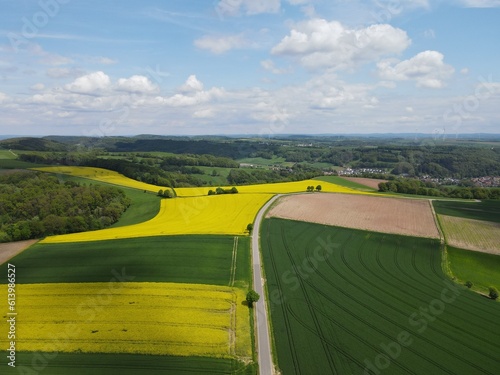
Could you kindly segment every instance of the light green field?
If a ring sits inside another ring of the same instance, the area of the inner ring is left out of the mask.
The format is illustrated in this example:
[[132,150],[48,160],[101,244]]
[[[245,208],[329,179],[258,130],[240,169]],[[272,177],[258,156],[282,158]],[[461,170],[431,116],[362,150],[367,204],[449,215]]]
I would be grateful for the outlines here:
[[500,254],[500,223],[469,219],[444,215],[437,215],[448,244],[455,247],[491,253]]
[[453,276],[457,278],[457,282],[463,284],[467,281],[473,282],[473,289],[484,293],[488,293],[488,288],[492,286],[500,290],[500,256],[496,255],[455,248],[451,246],[447,248],[449,266]]

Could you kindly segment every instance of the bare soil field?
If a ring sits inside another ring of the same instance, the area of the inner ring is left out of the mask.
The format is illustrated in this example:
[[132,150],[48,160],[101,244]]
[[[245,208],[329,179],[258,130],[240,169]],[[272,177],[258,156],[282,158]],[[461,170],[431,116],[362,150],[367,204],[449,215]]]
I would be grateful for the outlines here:
[[34,239],[36,240],[18,241],[19,242],[1,243],[0,246],[0,264],[4,263],[18,254],[39,240]]
[[346,177],[342,176],[342,178],[346,180],[364,185],[374,189],[378,190],[378,184],[384,182],[388,182],[387,180],[375,179],[368,178],[354,177]]
[[304,194],[288,196],[280,199],[278,204],[269,211],[267,217],[276,217],[350,228],[360,229],[393,234],[399,234],[422,237],[440,238],[434,219],[429,201],[379,197],[321,193]]
[[439,215],[439,219],[446,237],[448,244],[455,247],[500,255],[500,223],[477,220],[443,215]]

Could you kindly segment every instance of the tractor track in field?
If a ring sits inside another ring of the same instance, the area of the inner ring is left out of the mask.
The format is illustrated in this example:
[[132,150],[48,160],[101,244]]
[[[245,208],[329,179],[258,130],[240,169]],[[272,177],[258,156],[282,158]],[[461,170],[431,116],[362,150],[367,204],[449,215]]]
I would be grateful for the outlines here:
[[[306,281],[308,285],[327,300],[348,314],[355,317],[355,318],[391,341],[395,339],[394,338],[381,329],[371,324],[357,314],[338,303],[321,290],[311,283]],[[337,289],[338,290],[347,297],[353,300],[368,310],[382,318],[394,326],[399,328],[403,331],[406,331],[406,327],[378,312],[376,310],[354,298],[350,293]],[[428,344],[442,350],[452,356],[465,362],[471,366],[481,371],[482,374],[496,375],[489,372],[484,372],[484,369],[469,361],[464,361],[463,358],[457,355],[453,352],[437,345],[429,339],[422,336],[417,336]],[[445,373],[452,375],[456,375],[434,360],[413,349],[409,346],[404,348],[415,355],[424,359],[428,362],[441,369]],[[358,339],[369,347],[373,348],[373,346],[360,337],[356,335]],[[376,352],[380,352],[380,348],[376,348]],[[328,319],[333,320],[326,315],[324,316]],[[394,363],[399,363],[396,359]],[[480,353],[480,354],[484,355],[486,354]],[[399,366],[404,368],[402,365]]]
[[[363,276],[352,268],[344,258],[345,252],[342,248],[341,252],[341,256],[344,263],[351,271],[368,284],[371,282]],[[374,287],[382,292],[387,294],[396,300],[404,304],[404,300],[393,293],[391,293],[378,286],[374,283]],[[461,344],[470,349],[481,355],[488,357],[488,355],[481,351],[476,350],[471,348],[465,343],[461,341],[454,339]],[[494,347],[496,345],[473,333],[469,332],[468,334],[473,337],[481,341],[481,340],[486,342]],[[438,329],[432,328],[437,332],[448,338],[452,341],[455,341],[445,331]],[[461,330],[461,327],[446,321],[443,323],[457,330]],[[441,348],[446,352],[457,358],[462,358],[457,356],[443,347],[436,345],[438,344],[433,343],[434,346]],[[415,298],[426,305],[430,302],[420,298]],[[392,308],[405,316],[405,313],[401,310],[395,307]],[[477,366],[474,363],[473,367]],[[357,253],[360,254],[360,252]],[[431,342],[427,340],[426,341]]]
[[[329,350],[324,346],[324,337],[321,328],[320,324],[317,317],[312,308],[312,304],[300,276],[298,278],[300,287],[305,298],[308,306],[308,308],[319,335],[321,335],[322,340],[322,344],[325,355],[328,360],[330,368],[334,374],[339,374],[335,366],[334,361]],[[286,238],[283,227],[281,225],[281,234],[284,246],[293,269],[294,269],[296,275],[300,275],[297,269],[297,265],[296,265],[290,250],[289,244],[287,243]]]
[[[406,327],[403,326],[395,321],[380,313],[369,305],[362,302],[351,294],[336,287],[325,275],[318,271],[318,275],[329,284],[347,297],[355,301],[368,310],[379,316],[390,323],[406,331]],[[422,336],[418,337],[430,345],[440,349],[458,359],[464,359],[451,351]],[[341,257],[344,264],[348,268],[361,279],[368,283],[370,282],[360,275],[349,266],[347,261],[345,258],[343,249],[341,251]],[[348,277],[341,275],[335,268],[328,259],[326,261],[330,268],[344,280],[349,283]],[[473,351],[485,357],[490,357],[485,353],[469,347],[467,344],[460,341],[460,344]],[[374,287],[383,292],[391,295],[391,297],[401,302],[405,302],[403,300],[379,287],[372,283]],[[434,331],[439,333],[446,337],[452,341],[458,341],[450,337],[445,331],[434,329]],[[393,310],[396,311],[406,317],[407,313],[393,306]],[[480,369],[475,363],[463,360],[473,367]],[[461,330],[461,327],[444,322],[457,330]],[[350,282],[355,288],[362,290],[362,288],[358,284]],[[484,341],[484,339],[474,334],[469,334],[477,339]],[[319,293],[324,294],[311,284],[309,285]],[[367,322],[358,316],[359,320],[370,326]],[[486,340],[487,343],[495,347],[495,345],[488,340]],[[330,298],[325,295],[326,298],[335,304]],[[357,316],[351,311],[350,313]],[[429,362],[434,363],[430,359]],[[373,327],[374,329],[379,330],[377,328]]]
[[[300,375],[300,367],[297,361],[298,355],[297,357],[296,347],[294,341],[293,336],[290,330],[291,325],[288,316],[285,312],[283,315],[285,322],[285,328],[288,340],[292,344],[289,346],[292,353],[292,360],[294,364],[295,371]],[[273,271],[278,288],[281,292],[282,288],[281,281],[279,277],[277,269],[276,262],[274,258],[273,251],[269,251],[269,255],[271,260]],[[270,236],[270,232],[268,229],[266,238],[269,250],[272,249],[271,245]]]

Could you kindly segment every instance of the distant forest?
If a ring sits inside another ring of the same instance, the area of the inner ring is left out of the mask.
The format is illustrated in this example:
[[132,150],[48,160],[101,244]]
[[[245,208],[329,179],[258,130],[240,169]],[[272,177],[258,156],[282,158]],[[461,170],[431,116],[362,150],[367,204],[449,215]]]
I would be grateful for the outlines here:
[[6,242],[38,238],[51,235],[79,232],[104,228],[116,222],[130,204],[130,200],[119,188],[97,185],[81,186],[74,182],[69,181],[63,182],[51,175],[32,172],[16,172],[0,175],[0,242]]

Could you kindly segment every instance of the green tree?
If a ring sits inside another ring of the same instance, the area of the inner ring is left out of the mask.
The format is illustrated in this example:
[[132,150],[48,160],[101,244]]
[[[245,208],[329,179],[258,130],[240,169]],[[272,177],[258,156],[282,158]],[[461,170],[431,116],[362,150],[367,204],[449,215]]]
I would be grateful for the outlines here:
[[250,290],[247,294],[246,299],[247,302],[250,308],[254,306],[252,305],[260,299],[260,295],[255,291],[254,290]]
[[247,229],[249,233],[251,233],[253,229],[253,223],[250,223],[247,225]]
[[238,191],[236,187],[232,187],[230,190],[231,195],[232,194],[234,194],[238,193]]
[[473,285],[474,284],[470,281],[466,281],[465,286],[469,288],[471,288]]
[[162,191],[164,190],[160,189],[157,194],[158,196],[162,197],[164,192]]
[[498,293],[497,289],[493,287],[490,287],[489,290],[489,297],[494,300],[498,299],[499,294]]
[[322,186],[321,185],[317,185],[316,187],[316,191],[320,192],[322,190]]

